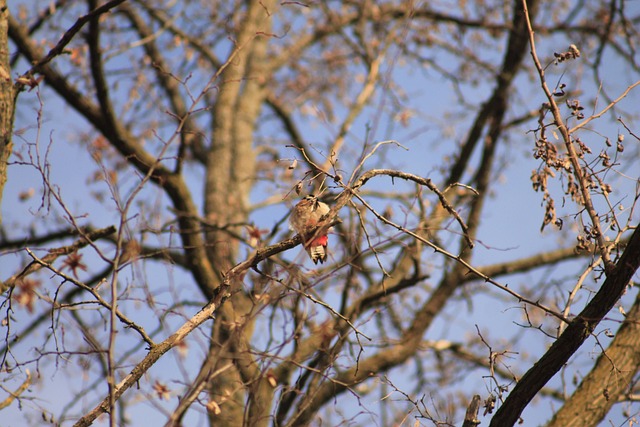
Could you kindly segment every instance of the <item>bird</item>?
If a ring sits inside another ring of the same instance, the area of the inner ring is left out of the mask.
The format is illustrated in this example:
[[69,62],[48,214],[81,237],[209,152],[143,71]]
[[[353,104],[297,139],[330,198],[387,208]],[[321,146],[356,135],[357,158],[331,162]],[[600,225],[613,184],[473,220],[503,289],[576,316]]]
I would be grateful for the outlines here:
[[327,230],[319,230],[316,235],[312,236],[311,240],[307,242],[304,240],[308,233],[314,229],[322,217],[327,214],[330,210],[329,206],[321,201],[314,195],[307,195],[300,200],[294,207],[289,218],[289,225],[291,229],[302,236],[305,248],[311,259],[317,265],[319,261],[322,265],[327,259],[327,249],[328,239]]

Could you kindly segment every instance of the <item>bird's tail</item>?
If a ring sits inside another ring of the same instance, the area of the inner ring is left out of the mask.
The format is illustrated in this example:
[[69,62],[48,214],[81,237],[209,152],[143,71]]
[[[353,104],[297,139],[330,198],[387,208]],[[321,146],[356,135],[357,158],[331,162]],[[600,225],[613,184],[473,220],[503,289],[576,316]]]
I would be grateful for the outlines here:
[[324,235],[316,238],[311,241],[307,246],[307,251],[314,264],[321,263],[321,264],[326,261],[328,252],[327,251],[328,236]]

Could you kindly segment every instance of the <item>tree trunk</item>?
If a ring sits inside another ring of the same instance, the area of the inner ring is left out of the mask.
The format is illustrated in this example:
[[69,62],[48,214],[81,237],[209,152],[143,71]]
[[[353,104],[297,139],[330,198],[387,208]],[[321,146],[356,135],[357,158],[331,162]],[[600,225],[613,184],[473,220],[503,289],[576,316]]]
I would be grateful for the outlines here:
[[[275,6],[273,1],[250,1],[236,39],[236,47],[239,51],[220,77],[217,98],[212,110],[213,116],[212,142],[207,159],[207,169],[205,203],[205,214],[208,221],[221,227],[208,232],[207,237],[209,256],[217,274],[221,275],[235,264],[240,242],[233,236],[242,234],[249,215],[249,197],[255,178],[255,152],[253,144],[253,135],[266,93],[264,83],[269,81],[269,71],[266,66],[266,47],[271,26],[270,14]],[[266,397],[268,404],[260,405],[261,398],[250,390],[265,390],[258,385],[265,380],[255,376],[261,372],[246,367],[252,365],[252,356],[243,349],[243,345],[230,345],[230,341],[237,342],[249,342],[252,336],[255,317],[249,315],[253,305],[249,297],[242,292],[241,283],[232,283],[232,298],[222,307],[220,316],[214,326],[212,345],[222,348],[221,354],[226,355],[217,361],[214,371],[220,369],[232,359],[236,365],[210,380],[211,398],[222,404],[220,414],[210,414],[210,425],[215,426],[267,425],[271,395]],[[245,421],[245,410],[248,391],[251,408]],[[246,385],[249,381],[254,385],[247,390]],[[264,415],[256,407],[263,408]]]
[[[15,92],[12,84],[9,60],[8,33],[8,16],[9,12],[6,4],[6,0],[0,0],[0,207],[2,203],[3,190],[7,179],[7,172],[8,160],[12,150],[12,137],[15,106]],[[0,210],[0,226],[2,223],[2,216]]]

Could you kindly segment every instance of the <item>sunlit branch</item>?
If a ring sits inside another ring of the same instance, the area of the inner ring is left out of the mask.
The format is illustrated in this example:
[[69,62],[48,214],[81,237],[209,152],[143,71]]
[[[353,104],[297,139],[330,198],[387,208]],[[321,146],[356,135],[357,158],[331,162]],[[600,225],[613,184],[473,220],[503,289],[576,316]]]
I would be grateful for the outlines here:
[[[559,371],[590,335],[602,319],[611,309],[622,295],[640,265],[640,228],[636,228],[630,239],[629,243],[617,263],[613,264],[608,257],[602,234],[598,240],[599,251],[602,255],[606,268],[607,276],[600,289],[577,317],[568,325],[566,329],[534,366],[529,369],[512,390],[492,419],[490,426],[501,426],[514,425],[524,409],[542,387]],[[543,70],[535,52],[534,35],[527,9],[527,0],[522,1],[529,31],[532,56],[540,77],[542,88],[549,100],[556,124],[560,129],[583,193],[589,197],[589,189],[584,187],[585,182],[581,180],[582,170],[573,147],[571,137],[563,123],[559,110],[545,82]],[[599,232],[599,219],[591,204],[589,213]],[[591,200],[585,198],[585,207]]]
[[591,115],[583,120],[578,124],[567,131],[569,135],[573,134],[573,133],[582,128],[592,121],[599,118],[614,107],[621,101],[635,88],[640,84],[640,79],[626,88],[619,97],[609,103],[607,106],[597,113]]
[[[231,282],[261,261],[285,250],[290,249],[302,243],[302,238],[299,234],[295,237],[256,251],[244,261],[238,264],[225,273],[223,281],[217,286],[213,299],[195,315],[185,323],[172,335],[160,343],[151,346],[149,352],[115,388],[113,395],[117,401],[124,392],[137,383],[147,370],[151,368],[162,356],[178,344],[203,323],[210,319],[229,296],[228,292]],[[76,422],[75,427],[85,427],[89,425],[101,414],[109,410],[110,406],[110,400],[108,395],[102,402]],[[75,279],[62,275],[65,279],[76,283]]]
[[31,374],[27,368],[25,371],[26,377],[22,384],[15,391],[10,393],[11,394],[0,403],[0,410],[1,410],[7,407],[25,391],[26,391],[31,384]]
[[327,159],[320,170],[328,170],[332,166],[331,159],[339,153],[341,148],[345,141],[346,136],[354,122],[370,99],[374,93],[376,85],[378,81],[380,72],[380,68],[385,56],[385,51],[381,52],[372,60],[368,70],[367,77],[363,86],[357,96],[352,106],[350,106],[349,113],[342,123],[339,129],[338,134],[328,152]]
[[568,320],[558,312],[547,307],[538,301],[534,301],[516,292],[507,286],[500,283],[488,276],[487,276],[464,260],[459,256],[457,256],[439,247],[423,237],[412,231],[389,220],[380,214],[364,200],[359,198],[362,203],[381,221],[418,240],[430,247],[436,252],[440,253],[454,260],[484,281],[508,293],[520,301],[536,307],[555,317],[564,322],[568,322]]

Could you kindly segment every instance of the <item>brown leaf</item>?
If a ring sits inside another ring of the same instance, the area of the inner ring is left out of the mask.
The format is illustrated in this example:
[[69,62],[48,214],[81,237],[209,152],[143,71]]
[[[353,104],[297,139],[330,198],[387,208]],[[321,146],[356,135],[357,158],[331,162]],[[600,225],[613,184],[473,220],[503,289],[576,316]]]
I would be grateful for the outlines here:
[[183,340],[180,340],[176,345],[177,350],[180,357],[184,359],[188,354],[188,347],[187,343]]
[[71,270],[74,277],[78,278],[77,270],[80,269],[87,272],[87,266],[81,262],[82,254],[75,252],[67,256],[67,257],[63,262],[63,270],[67,269]]
[[21,305],[27,308],[27,309],[31,314],[33,312],[34,304],[36,297],[35,289],[40,286],[41,282],[33,279],[28,278],[24,278],[17,282],[17,287],[18,291],[14,295],[15,300]]
[[30,189],[20,192],[18,196],[20,201],[24,201],[22,202],[29,200],[35,193],[35,189],[33,188],[28,188]]
[[165,385],[156,380],[154,384],[153,385],[153,389],[157,396],[160,400],[169,400],[171,396],[170,397],[170,392],[169,388]]
[[266,234],[270,231],[265,229],[260,229],[254,225],[250,225],[246,227],[249,239],[248,244],[254,248],[259,247],[262,240],[262,234]]

